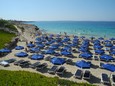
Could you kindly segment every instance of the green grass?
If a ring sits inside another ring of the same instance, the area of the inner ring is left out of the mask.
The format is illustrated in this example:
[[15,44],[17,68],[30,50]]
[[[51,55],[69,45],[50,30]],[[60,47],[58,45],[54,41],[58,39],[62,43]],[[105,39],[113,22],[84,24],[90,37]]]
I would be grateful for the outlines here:
[[6,43],[12,42],[11,41],[11,39],[16,36],[15,34],[11,33],[1,30],[0,31],[0,49],[4,47]]
[[33,73],[25,71],[12,71],[4,70],[0,70],[0,86],[59,86],[57,85],[62,86],[95,86],[90,84],[84,83],[78,83],[67,80],[60,79],[56,77],[52,78],[41,75],[37,73]]

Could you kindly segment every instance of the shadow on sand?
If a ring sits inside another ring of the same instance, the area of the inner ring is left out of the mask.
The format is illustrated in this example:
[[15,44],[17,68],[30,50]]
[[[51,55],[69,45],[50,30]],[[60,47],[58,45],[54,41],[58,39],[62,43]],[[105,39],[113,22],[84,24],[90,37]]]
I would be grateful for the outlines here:
[[45,69],[37,70],[38,71],[42,73],[47,73],[48,72],[48,68],[43,68]]
[[69,78],[73,76],[74,75],[70,72],[66,72],[62,75],[58,75],[58,76],[66,78]]
[[100,83],[101,79],[93,75],[92,75],[89,81],[88,79],[87,81],[92,84],[96,83]]
[[100,67],[97,65],[92,64],[92,68],[96,69]]

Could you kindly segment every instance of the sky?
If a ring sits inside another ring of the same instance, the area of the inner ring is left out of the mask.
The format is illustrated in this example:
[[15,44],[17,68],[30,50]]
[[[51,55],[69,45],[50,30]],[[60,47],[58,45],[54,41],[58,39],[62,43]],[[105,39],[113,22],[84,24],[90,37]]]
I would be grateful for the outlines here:
[[66,21],[70,20],[73,21],[115,21],[115,0],[0,0],[0,18],[7,19],[17,20],[32,21]]

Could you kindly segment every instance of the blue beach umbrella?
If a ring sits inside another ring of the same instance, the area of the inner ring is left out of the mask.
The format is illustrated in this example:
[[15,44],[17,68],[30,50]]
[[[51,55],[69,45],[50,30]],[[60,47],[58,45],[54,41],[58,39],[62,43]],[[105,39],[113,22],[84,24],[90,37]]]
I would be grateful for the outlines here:
[[110,38],[110,40],[114,41],[115,39],[115,38]]
[[62,40],[62,42],[66,42],[70,41],[70,38],[66,37]]
[[71,47],[67,46],[62,49],[64,51],[70,51],[71,49]]
[[93,42],[94,44],[98,43],[99,45],[100,41],[98,40],[94,40]]
[[80,49],[79,47],[79,51],[83,52],[87,52],[88,50],[88,48],[81,47]]
[[104,39],[103,37],[101,37],[97,39],[101,40],[105,40]]
[[63,46],[65,45],[61,42],[59,42],[58,44],[59,46]]
[[70,41],[70,38],[67,37],[63,39],[66,41]]
[[35,46],[34,44],[30,43],[26,45],[28,46],[27,47],[31,48]]
[[73,43],[69,44],[66,46],[73,47],[77,46],[77,44],[75,43],[71,44]]
[[108,40],[103,41],[107,43],[109,42],[110,43],[112,41]]
[[51,34],[50,33],[49,38],[53,38],[53,36],[55,35]]
[[74,36],[74,38],[78,38],[78,36]]
[[34,48],[30,48],[30,52],[32,53],[41,51],[40,50],[40,49],[36,47],[32,47]]
[[34,40],[41,41],[41,38],[37,38]]
[[56,42],[61,42],[62,39],[59,37],[60,38],[56,38]]
[[55,40],[52,40],[45,43],[48,45],[49,45],[55,42]]
[[16,45],[15,50],[21,50],[25,48],[22,46],[17,46]]
[[106,69],[112,72],[115,72],[115,65],[113,64],[102,64],[102,68]]
[[32,61],[33,60],[40,60],[44,58],[44,55],[34,54],[31,56]]
[[99,49],[94,51],[96,52],[94,53],[99,54],[104,54],[105,53],[104,50]]
[[92,39],[95,39],[95,37],[93,36],[89,37]]
[[48,48],[52,49],[56,49],[60,46],[57,44],[53,44],[55,45],[52,45]]
[[111,55],[115,55],[115,51],[111,51],[110,53]]
[[112,47],[114,45],[110,43],[106,43],[105,46],[108,47]]
[[18,52],[20,53],[16,53],[15,56],[20,57],[24,57],[28,56],[28,54],[24,52]]
[[61,52],[61,54],[66,56],[71,55],[72,55],[72,53],[68,51],[65,50]]
[[41,41],[36,40],[35,43],[37,44],[38,43],[42,43],[42,39]]
[[104,47],[100,45],[94,45],[94,49],[100,49]]
[[78,38],[74,38],[73,41],[78,41],[79,39]]
[[3,49],[0,49],[0,53],[10,53],[12,51],[6,48]]
[[51,62],[56,65],[61,65],[65,63],[66,62],[64,58],[61,58],[55,57],[51,59]]
[[56,37],[58,38],[62,35],[57,34]]
[[56,52],[54,50],[50,49],[49,49],[44,52],[47,54],[54,54]]
[[59,48],[56,46],[50,46],[49,48],[54,50]]
[[110,51],[115,51],[115,46],[112,46],[110,49]]
[[80,54],[80,58],[81,57],[85,59],[91,58],[92,56],[92,54],[88,52],[83,52],[85,53]]
[[103,54],[105,55],[101,55],[100,58],[102,60],[108,61],[113,60],[113,57],[109,55]]
[[82,39],[86,37],[84,36],[79,37],[82,38]]
[[73,40],[72,43],[74,44],[78,44],[78,40]]
[[46,46],[43,44],[35,44],[40,48],[44,48]]
[[83,60],[79,61],[76,62],[76,66],[77,66],[81,68],[90,68],[91,66],[91,62],[87,62]]

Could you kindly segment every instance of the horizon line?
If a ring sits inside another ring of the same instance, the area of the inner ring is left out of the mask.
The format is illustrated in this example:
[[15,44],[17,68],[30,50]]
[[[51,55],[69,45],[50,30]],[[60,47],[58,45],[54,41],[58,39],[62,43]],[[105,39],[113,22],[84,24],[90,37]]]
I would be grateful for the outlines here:
[[26,22],[30,21],[34,21],[32,22],[37,21],[80,21],[93,22],[115,22],[115,20],[23,20],[19,19],[21,20],[17,19],[8,19],[0,18],[1,19],[7,20],[20,21],[28,21]]
[[115,20],[16,20],[19,21],[25,21],[30,22],[39,21],[43,22],[41,21],[79,21],[83,22],[81,21],[92,22],[115,22]]

